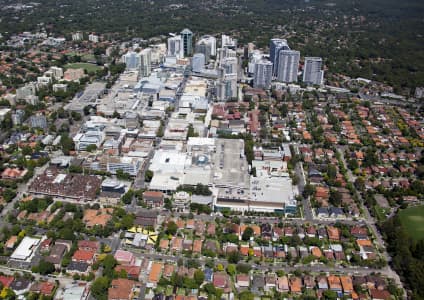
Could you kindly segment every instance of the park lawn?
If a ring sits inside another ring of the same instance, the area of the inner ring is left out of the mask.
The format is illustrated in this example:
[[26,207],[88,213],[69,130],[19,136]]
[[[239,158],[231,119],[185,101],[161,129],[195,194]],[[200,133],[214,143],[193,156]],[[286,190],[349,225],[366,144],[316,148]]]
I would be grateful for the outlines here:
[[386,215],[390,213],[390,209],[386,209],[379,206],[380,205],[375,205],[374,208],[375,214],[379,222],[383,222],[387,219]]
[[173,286],[169,286],[171,285],[167,286],[165,293],[166,296],[171,296],[173,293]]
[[403,225],[411,237],[417,240],[424,239],[424,205],[420,206],[412,207],[408,208],[399,212],[399,216]]
[[101,69],[103,67],[98,66],[94,64],[88,63],[73,63],[65,65],[66,70],[67,69],[77,69],[81,68],[86,70],[88,72],[96,72],[96,71]]

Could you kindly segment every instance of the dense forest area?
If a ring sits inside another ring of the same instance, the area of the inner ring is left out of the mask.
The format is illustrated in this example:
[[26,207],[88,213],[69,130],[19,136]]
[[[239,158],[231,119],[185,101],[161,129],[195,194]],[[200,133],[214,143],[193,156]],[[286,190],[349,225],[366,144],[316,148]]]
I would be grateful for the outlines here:
[[235,36],[241,44],[253,41],[259,47],[266,47],[271,37],[277,36],[287,38],[292,48],[299,50],[306,56],[322,56],[325,60],[329,75],[339,73],[355,77],[360,76],[392,84],[397,92],[412,93],[414,88],[423,84],[424,80],[424,20],[424,2],[419,0],[398,1],[392,0],[305,0],[182,0],[178,1],[160,0],[153,1],[145,0],[118,1],[114,0],[44,0],[40,2],[25,0],[18,2],[11,0],[0,0],[0,32],[6,37],[12,33],[38,30],[41,26],[52,33],[65,35],[77,30],[105,33],[116,39],[125,39],[133,37],[149,38],[178,31],[187,26],[197,35],[226,33]]
[[392,265],[395,270],[403,279],[402,279],[406,284],[407,289],[411,290],[412,299],[417,300],[424,299],[424,292],[423,288],[424,280],[424,240],[422,239],[417,241],[412,238],[402,224],[399,216],[397,214],[395,217],[391,218],[384,223],[382,227],[388,245],[387,249],[393,258]]

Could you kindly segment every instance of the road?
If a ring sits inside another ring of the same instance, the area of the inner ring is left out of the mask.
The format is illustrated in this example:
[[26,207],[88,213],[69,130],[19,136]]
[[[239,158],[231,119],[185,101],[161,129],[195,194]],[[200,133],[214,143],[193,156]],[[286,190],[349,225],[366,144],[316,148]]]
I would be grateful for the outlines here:
[[[373,235],[377,241],[378,246],[380,252],[388,263],[392,260],[386,249],[384,241],[382,236],[376,225],[375,219],[371,215],[368,208],[364,203],[361,193],[355,190],[357,196],[360,201],[363,211],[365,222],[371,230]],[[403,288],[402,282],[401,282],[400,278],[396,272],[391,269],[390,264],[387,265],[386,269],[387,275],[395,280],[397,284]],[[348,180],[352,183],[356,180],[352,173],[350,169],[347,168]],[[338,148],[337,150],[340,155],[343,162],[346,167],[347,165],[343,152],[343,148]]]
[[[379,273],[385,276],[391,277],[392,275],[389,268],[387,267],[380,269],[361,267],[347,267],[337,266],[331,267],[320,263],[311,265],[300,265],[290,266],[283,262],[265,263],[257,264],[250,262],[251,268],[265,272],[283,270],[286,272],[294,272],[296,269],[304,272],[311,272],[320,273],[324,272],[329,273],[341,273],[345,274],[368,275],[372,273]],[[156,260],[167,261],[176,263],[178,260],[183,259],[183,261],[192,260],[196,260],[200,263],[203,264],[212,259],[217,264],[221,264],[225,267],[229,264],[226,259],[203,257],[197,258],[188,258],[178,255],[169,255],[157,253],[144,253],[140,250],[136,249],[130,249],[138,258],[146,258],[152,260]]]
[[60,287],[64,287],[70,284],[75,281],[74,279],[70,277],[66,277],[61,274],[57,275],[44,276],[37,273],[33,273],[29,270],[13,268],[11,268],[1,265],[0,268],[0,272],[4,273],[5,275],[9,275],[14,276],[14,274],[19,273],[23,275],[24,273],[31,274],[34,278],[36,281],[45,280],[51,281],[54,280],[58,281]]
[[[302,162],[298,162],[295,167],[295,169],[296,175],[299,180],[298,186],[299,192],[302,195],[304,188],[306,184],[306,178],[303,167],[303,163]],[[311,221],[314,219],[314,215],[312,209],[309,197],[306,197],[306,198],[302,196],[302,203],[304,216],[303,216],[306,221]],[[297,144],[293,144],[293,146],[297,155],[300,154],[299,151],[298,146]]]

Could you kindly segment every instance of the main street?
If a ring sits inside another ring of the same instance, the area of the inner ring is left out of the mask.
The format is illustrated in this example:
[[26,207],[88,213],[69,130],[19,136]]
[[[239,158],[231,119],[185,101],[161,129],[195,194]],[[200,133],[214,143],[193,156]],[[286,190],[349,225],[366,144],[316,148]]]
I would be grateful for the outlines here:
[[71,277],[67,277],[62,275],[63,274],[45,276],[40,274],[31,272],[30,270],[15,268],[11,268],[1,265],[0,266],[0,272],[6,275],[14,276],[17,273],[21,275],[28,274],[34,277],[35,281],[41,281],[49,279],[53,279],[57,281],[60,287],[64,287],[76,281]]
[[[391,269],[387,267],[380,269],[364,267],[354,267],[332,266],[328,266],[321,263],[305,265],[300,265],[291,266],[283,262],[262,262],[259,264],[252,262],[245,262],[250,265],[253,269],[266,272],[267,271],[275,271],[282,270],[288,273],[293,272],[297,270],[305,272],[324,273],[335,273],[352,274],[365,276],[374,273],[379,273],[385,276],[389,277],[393,276]],[[214,263],[222,264],[225,268],[228,264],[227,259],[205,257],[193,258],[187,258],[180,255],[170,255],[158,253],[153,253],[143,252],[137,249],[131,248],[131,250],[138,258],[143,259],[166,261],[176,263],[182,259],[184,264],[185,263],[190,260],[198,261],[200,264],[204,264],[208,261],[213,260]],[[243,261],[239,262],[243,264]]]

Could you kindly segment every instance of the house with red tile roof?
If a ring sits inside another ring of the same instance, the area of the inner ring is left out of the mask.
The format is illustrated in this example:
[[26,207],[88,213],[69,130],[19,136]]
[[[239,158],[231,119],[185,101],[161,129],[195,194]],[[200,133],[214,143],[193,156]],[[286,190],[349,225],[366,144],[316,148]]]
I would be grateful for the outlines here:
[[1,283],[3,287],[9,287],[13,281],[15,277],[11,276],[0,275],[0,283]]
[[229,289],[230,285],[230,279],[228,275],[226,273],[222,272],[215,272],[213,276],[213,282],[212,282],[215,287],[218,288],[224,289],[224,291]]
[[44,295],[45,296],[53,296],[53,294],[55,290],[55,284],[47,281],[43,281],[45,282],[37,282],[32,285],[30,289],[30,291],[35,293]]
[[20,179],[24,177],[27,174],[28,170],[24,169],[25,170],[21,170],[17,168],[6,168],[1,174],[1,178],[3,179],[7,179],[11,180]]
[[293,276],[289,278],[289,287],[291,292],[294,293],[301,293],[302,286],[302,282],[301,278]]
[[277,288],[279,292],[288,292],[289,290],[289,282],[287,276],[277,277]]
[[387,300],[391,299],[391,294],[386,290],[371,289],[370,291],[371,299],[374,300]]
[[159,248],[162,250],[168,250],[169,246],[169,240],[167,239],[161,239],[159,243]]
[[339,241],[340,239],[341,234],[340,229],[332,226],[327,226],[327,234],[330,241]]
[[342,292],[342,286],[339,277],[334,275],[331,275],[327,276],[327,277],[329,288],[329,289],[338,292]]
[[128,279],[134,280],[138,280],[141,271],[141,267],[139,266],[121,265],[119,265],[115,267],[115,271],[119,272],[118,273],[118,275],[121,271],[125,271],[127,275]]
[[238,274],[236,277],[236,285],[239,287],[246,288],[250,286],[250,276],[246,274]]
[[136,282],[128,279],[118,278],[120,279],[116,279],[112,280],[111,286],[108,290],[108,300],[131,300],[133,297],[134,293],[133,291],[136,285]]
[[84,262],[90,265],[93,264],[94,260],[95,252],[93,251],[82,250],[78,249],[74,254],[72,257],[72,261],[79,262]]
[[157,284],[161,276],[162,271],[163,267],[163,264],[158,262],[153,262],[152,266],[151,267],[148,279],[149,282],[153,284]]
[[201,253],[202,248],[202,244],[203,244],[202,240],[194,240],[193,245],[193,253]]
[[119,263],[123,265],[134,265],[136,260],[134,254],[128,251],[122,250],[117,250],[114,256],[114,257],[117,261]]
[[340,280],[342,287],[343,291],[345,294],[349,294],[353,292],[353,282],[351,276],[340,276]]
[[100,243],[97,241],[84,240],[80,240],[79,242],[78,240],[78,249],[83,250],[95,252],[99,252],[98,251],[100,247]]

